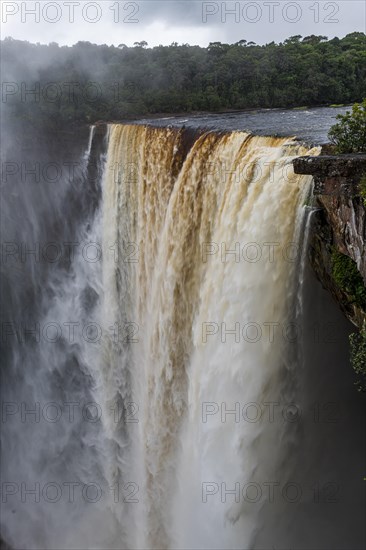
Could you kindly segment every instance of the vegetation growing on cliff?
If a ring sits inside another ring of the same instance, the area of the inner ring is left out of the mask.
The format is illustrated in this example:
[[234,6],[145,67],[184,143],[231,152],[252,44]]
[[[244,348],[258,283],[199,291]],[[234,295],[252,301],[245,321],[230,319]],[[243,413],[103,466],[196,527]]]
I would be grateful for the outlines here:
[[358,391],[366,392],[366,323],[365,323],[362,330],[358,333],[351,334],[349,338],[350,342],[351,350],[351,363],[354,370],[358,377],[356,384]]
[[335,281],[339,288],[349,296],[350,303],[360,307],[364,309],[366,302],[366,289],[361,275],[357,268],[356,264],[350,257],[343,254],[334,249],[332,253],[332,274]]
[[38,125],[44,122],[51,126],[73,122],[93,122],[97,120],[118,120],[145,114],[235,109],[310,106],[325,104],[348,104],[362,100],[366,87],[366,34],[354,32],[341,39],[336,37],[330,40],[323,36],[293,36],[279,44],[272,42],[262,46],[242,40],[234,44],[213,42],[206,48],[184,44],[148,48],[146,42],[137,42],[133,47],[98,45],[80,41],[72,47],[60,47],[55,43],[44,45],[9,39],[2,42],[2,65],[6,82],[2,100],[7,103],[9,116],[25,118]]
[[364,174],[360,181],[360,185],[359,183],[360,189],[360,194],[363,200],[364,205],[366,208],[366,174]]
[[336,115],[339,123],[332,126],[329,132],[329,137],[332,143],[336,144],[336,152],[340,154],[347,153],[351,153],[366,152],[366,97],[361,104],[357,103],[353,106],[352,111],[347,111],[345,115]]
[[[340,253],[334,249],[331,256],[332,266],[332,274],[335,281],[339,288],[349,296],[350,303],[355,305],[365,311],[366,305],[366,290],[363,279],[357,268],[356,263],[349,257]],[[359,332],[351,334],[349,338],[350,342],[350,356],[351,364],[357,376],[356,384],[358,391],[366,392],[366,321]]]

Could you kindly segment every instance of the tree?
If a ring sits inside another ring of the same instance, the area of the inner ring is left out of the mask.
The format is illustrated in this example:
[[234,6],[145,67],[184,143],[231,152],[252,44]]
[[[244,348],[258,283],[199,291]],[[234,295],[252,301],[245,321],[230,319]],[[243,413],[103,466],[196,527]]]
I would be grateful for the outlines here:
[[247,41],[243,39],[242,39],[235,43],[236,46],[245,47],[247,45]]
[[137,47],[142,48],[146,48],[148,45],[149,44],[145,41],[140,41],[142,42],[134,42],[134,46]]
[[302,37],[301,35],[294,35],[285,40],[284,43],[285,45],[294,44],[299,44]]
[[310,35],[310,36],[305,37],[302,42],[308,44],[315,45],[327,40],[327,37],[325,36]]
[[366,152],[366,97],[361,104],[355,103],[351,111],[353,112],[347,111],[345,115],[337,115],[336,119],[341,122],[332,126],[329,132],[328,136],[331,142],[335,144],[337,153],[349,153]]

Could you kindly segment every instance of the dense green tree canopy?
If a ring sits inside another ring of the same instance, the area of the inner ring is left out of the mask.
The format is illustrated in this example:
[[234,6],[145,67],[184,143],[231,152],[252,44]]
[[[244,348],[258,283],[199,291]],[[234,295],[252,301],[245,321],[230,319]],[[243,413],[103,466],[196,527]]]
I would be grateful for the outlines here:
[[[143,41],[129,47],[122,43],[118,47],[80,42],[72,47],[59,47],[56,43],[37,45],[8,38],[3,41],[2,65],[5,83],[3,87],[3,101],[13,117],[24,117],[53,124],[76,122],[93,122],[97,120],[119,120],[147,114],[263,108],[347,104],[362,100],[366,89],[366,34],[355,32],[342,39],[336,38],[329,40],[323,36],[292,36],[283,43],[260,46],[243,39],[234,44],[211,43],[207,48],[174,43],[170,45],[151,48]],[[36,89],[35,94],[28,93],[28,89]]]

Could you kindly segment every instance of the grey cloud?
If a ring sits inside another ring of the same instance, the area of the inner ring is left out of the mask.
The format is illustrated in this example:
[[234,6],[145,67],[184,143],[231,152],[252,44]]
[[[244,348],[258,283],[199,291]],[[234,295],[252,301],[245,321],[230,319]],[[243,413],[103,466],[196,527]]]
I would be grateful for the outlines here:
[[[80,40],[86,40],[100,44],[114,44],[125,43],[130,46],[135,41],[146,40],[150,46],[161,44],[168,44],[175,41],[207,46],[209,41],[222,41],[232,43],[242,39],[262,44],[274,41],[278,42],[297,34],[304,36],[311,34],[342,37],[351,32],[358,31],[365,32],[365,4],[362,0],[320,1],[310,0],[247,0],[237,1],[163,0],[135,0],[119,2],[106,0],[95,2],[103,12],[103,17],[93,25],[81,18],[82,5],[94,3],[87,0],[79,0],[79,6],[75,9],[78,19],[72,24],[64,17],[57,23],[51,24],[41,20],[37,25],[31,20],[25,24],[20,23],[20,14],[9,17],[9,24],[3,24],[3,36],[10,35],[16,38],[36,42],[47,43],[53,40],[62,44],[73,44]],[[114,22],[112,6],[119,6],[119,18]],[[65,6],[64,0],[58,0],[58,6]],[[129,24],[132,17],[137,23]]]

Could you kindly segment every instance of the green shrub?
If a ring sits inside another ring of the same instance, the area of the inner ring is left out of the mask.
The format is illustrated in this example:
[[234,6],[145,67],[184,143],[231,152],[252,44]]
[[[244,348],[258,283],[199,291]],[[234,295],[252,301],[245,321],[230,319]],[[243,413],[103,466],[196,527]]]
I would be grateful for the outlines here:
[[357,268],[356,263],[349,257],[340,253],[336,250],[333,250],[332,255],[332,275],[338,287],[346,293],[347,293],[350,298],[351,303],[361,307],[365,307],[366,301],[366,290],[363,279]]
[[358,377],[356,384],[358,391],[366,392],[366,322],[363,328],[360,332],[351,334],[349,338],[350,342],[350,357],[352,366],[354,370]]
[[363,199],[364,206],[366,207],[366,175],[365,173],[361,179],[359,186],[360,186],[360,194]]
[[347,111],[345,115],[337,115],[337,118],[340,122],[332,126],[329,132],[328,136],[331,142],[336,145],[336,152],[340,154],[349,153],[366,152],[366,97],[361,104],[356,103],[352,108],[352,112]]

